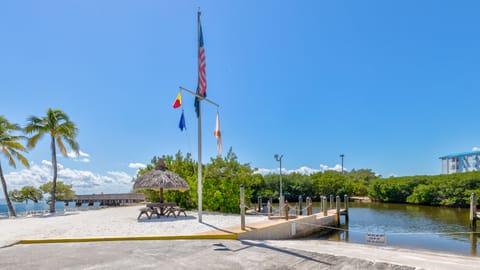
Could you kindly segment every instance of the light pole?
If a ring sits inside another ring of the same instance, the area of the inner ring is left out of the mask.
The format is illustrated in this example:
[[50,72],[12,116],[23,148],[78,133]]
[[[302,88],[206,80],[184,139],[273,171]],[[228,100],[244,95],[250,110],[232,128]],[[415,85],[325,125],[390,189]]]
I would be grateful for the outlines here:
[[344,174],[344,161],[343,163],[344,159],[344,154],[340,154],[341,160],[341,173]]
[[280,216],[282,212],[281,211],[283,210],[284,200],[282,188],[282,161],[283,155],[281,155],[275,154],[274,157],[279,163],[280,165],[280,193],[279,204]]

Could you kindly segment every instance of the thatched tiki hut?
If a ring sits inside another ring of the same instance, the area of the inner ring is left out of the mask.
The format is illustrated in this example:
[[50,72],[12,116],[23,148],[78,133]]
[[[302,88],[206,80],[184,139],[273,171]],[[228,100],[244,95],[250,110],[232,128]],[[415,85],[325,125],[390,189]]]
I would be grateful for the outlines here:
[[163,203],[163,190],[188,190],[190,187],[187,182],[175,173],[167,170],[164,160],[159,160],[154,170],[152,170],[138,177],[135,181],[134,186],[133,185],[134,190],[143,189],[160,189],[160,202]]

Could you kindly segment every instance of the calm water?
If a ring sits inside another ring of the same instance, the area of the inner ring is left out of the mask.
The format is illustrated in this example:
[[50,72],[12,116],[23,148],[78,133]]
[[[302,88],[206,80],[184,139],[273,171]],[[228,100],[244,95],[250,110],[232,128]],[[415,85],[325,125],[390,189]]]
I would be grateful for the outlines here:
[[[20,215],[24,215],[28,209],[29,212],[33,210],[37,211],[42,210],[47,210],[49,209],[49,205],[45,202],[34,203],[33,201],[30,201],[26,203],[20,203],[12,202],[13,205],[17,214]],[[0,217],[8,217],[8,207],[7,207],[5,199],[0,199]]]
[[[477,234],[470,233],[469,224],[469,209],[446,208],[399,204],[375,203],[350,203],[349,216],[349,221],[346,225],[345,219],[342,215],[341,221],[342,225],[340,230],[325,236],[313,236],[317,238],[335,241],[340,241],[356,243],[366,243],[365,237],[367,232],[380,233],[385,233],[386,237],[386,245],[391,246],[415,249],[421,249],[467,255],[480,256],[477,252],[478,246],[479,231],[477,227]],[[320,208],[318,204],[314,204],[314,212],[320,212]]]

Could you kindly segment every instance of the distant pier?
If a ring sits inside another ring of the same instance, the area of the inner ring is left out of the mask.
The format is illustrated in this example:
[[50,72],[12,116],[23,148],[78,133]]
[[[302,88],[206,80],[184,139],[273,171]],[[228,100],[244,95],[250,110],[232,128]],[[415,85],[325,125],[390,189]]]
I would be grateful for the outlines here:
[[87,203],[91,205],[95,202],[100,202],[101,205],[106,206],[117,206],[129,204],[140,203],[145,201],[145,195],[140,193],[125,193],[123,194],[103,194],[81,195],[76,195],[76,197],[73,201],[78,205],[80,205],[83,203]]

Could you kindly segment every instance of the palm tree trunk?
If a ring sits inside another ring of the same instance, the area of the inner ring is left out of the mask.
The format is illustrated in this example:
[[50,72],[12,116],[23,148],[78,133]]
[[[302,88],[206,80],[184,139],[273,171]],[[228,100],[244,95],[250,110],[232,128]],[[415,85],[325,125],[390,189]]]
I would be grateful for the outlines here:
[[3,189],[5,198],[6,200],[9,211],[12,216],[16,217],[16,214],[15,209],[14,209],[8,194],[7,188],[6,181],[4,177],[2,168],[0,163],[0,176]]
[[56,152],[55,141],[55,137],[52,135],[51,145],[52,155],[53,178],[52,191],[51,195],[50,208],[50,213],[55,213],[56,211],[55,207],[56,197],[56,191],[57,171],[57,167]]

